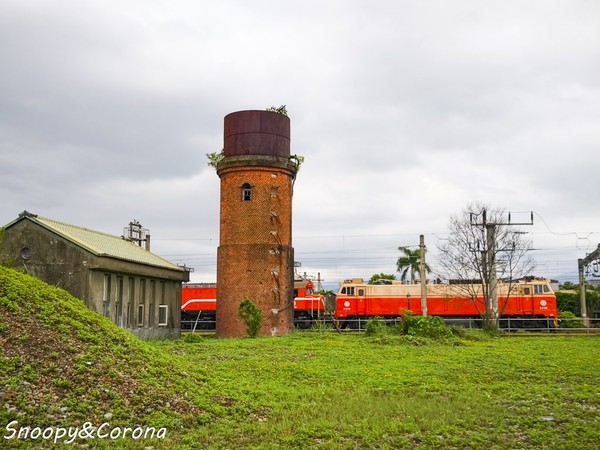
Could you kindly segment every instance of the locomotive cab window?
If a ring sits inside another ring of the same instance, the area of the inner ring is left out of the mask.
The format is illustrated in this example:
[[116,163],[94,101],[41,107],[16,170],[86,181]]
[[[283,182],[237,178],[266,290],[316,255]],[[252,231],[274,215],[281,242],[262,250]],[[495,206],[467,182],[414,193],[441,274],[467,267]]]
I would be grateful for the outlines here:
[[245,201],[251,201],[252,197],[252,188],[250,184],[246,183],[244,184],[243,184],[241,189],[242,195],[242,200]]
[[354,295],[354,287],[343,287],[341,291],[341,294],[352,295]]

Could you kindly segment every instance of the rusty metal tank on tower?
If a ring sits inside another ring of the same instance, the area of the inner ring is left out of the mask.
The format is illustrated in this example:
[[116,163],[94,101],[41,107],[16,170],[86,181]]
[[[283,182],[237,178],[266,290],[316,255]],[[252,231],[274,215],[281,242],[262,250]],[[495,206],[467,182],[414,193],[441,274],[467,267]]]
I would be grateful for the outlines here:
[[242,111],[229,114],[225,117],[224,126],[224,150],[225,156],[257,155],[268,155],[286,158],[290,157],[290,121],[288,117],[282,114],[264,111]]

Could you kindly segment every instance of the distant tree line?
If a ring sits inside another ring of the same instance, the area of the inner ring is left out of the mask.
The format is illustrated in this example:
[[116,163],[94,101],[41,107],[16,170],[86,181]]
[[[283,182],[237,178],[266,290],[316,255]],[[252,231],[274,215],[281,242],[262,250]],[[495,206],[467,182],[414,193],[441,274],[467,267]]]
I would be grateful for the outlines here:
[[[560,291],[556,292],[557,306],[558,310],[562,312],[568,311],[573,313],[577,317],[581,317],[580,296],[580,285],[569,282],[566,282],[558,287]],[[588,312],[588,316],[592,316],[593,311],[597,311],[600,310],[600,286],[596,285],[586,285],[586,301]]]

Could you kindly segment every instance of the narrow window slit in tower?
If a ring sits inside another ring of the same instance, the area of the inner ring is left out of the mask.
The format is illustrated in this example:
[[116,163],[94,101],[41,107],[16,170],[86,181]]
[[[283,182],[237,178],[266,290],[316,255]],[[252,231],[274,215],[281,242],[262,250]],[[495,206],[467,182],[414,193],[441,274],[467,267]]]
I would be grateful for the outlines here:
[[245,201],[251,201],[252,197],[252,187],[247,183],[246,183],[242,185],[242,200]]

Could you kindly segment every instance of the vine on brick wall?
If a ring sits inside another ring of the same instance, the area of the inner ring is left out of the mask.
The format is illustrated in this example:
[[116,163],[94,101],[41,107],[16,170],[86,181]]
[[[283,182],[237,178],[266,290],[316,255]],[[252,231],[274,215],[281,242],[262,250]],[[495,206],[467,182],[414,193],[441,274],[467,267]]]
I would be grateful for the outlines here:
[[238,311],[240,316],[246,324],[246,331],[249,337],[253,338],[257,336],[260,330],[262,321],[262,311],[246,296],[240,304]]

